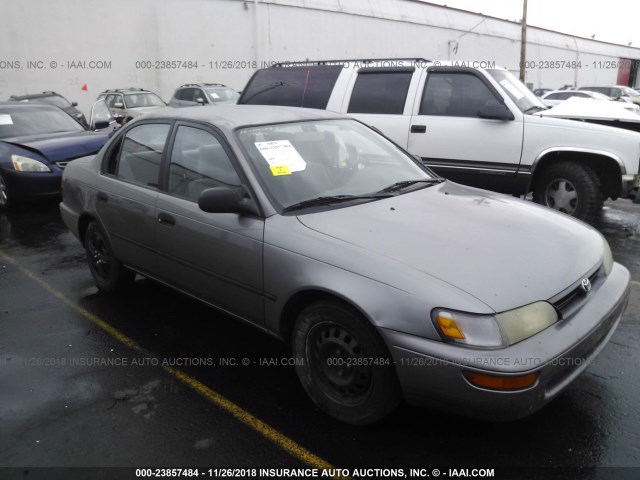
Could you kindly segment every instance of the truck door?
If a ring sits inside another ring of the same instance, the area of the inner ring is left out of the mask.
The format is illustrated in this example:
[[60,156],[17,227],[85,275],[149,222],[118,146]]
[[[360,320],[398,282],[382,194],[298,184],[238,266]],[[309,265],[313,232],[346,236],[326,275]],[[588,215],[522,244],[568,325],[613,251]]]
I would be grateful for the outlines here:
[[[408,151],[421,157],[424,163],[441,175],[456,182],[505,193],[517,193],[521,188],[520,183],[528,181],[528,175],[519,175],[518,171],[521,159],[524,125],[521,112],[508,110],[501,94],[491,82],[479,71],[471,68],[429,67],[423,73],[419,84],[409,128]],[[501,109],[509,118],[486,118],[488,112],[495,113]]]

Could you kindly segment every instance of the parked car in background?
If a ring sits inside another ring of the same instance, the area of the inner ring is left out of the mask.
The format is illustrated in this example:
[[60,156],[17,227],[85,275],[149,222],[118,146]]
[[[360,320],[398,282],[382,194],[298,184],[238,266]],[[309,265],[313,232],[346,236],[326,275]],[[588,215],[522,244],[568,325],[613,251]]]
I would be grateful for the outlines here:
[[[542,96],[541,100],[544,105],[548,107],[553,107],[558,105],[571,98],[579,98],[598,101],[605,101],[609,102],[614,101],[611,97],[598,92],[593,92],[586,90],[559,90],[549,92]],[[628,102],[615,102],[628,110],[636,113],[640,112],[640,106],[634,103]]]
[[552,91],[552,89],[546,88],[539,88],[534,90],[533,89],[533,94],[538,97],[541,97],[548,92]]
[[4,102],[0,104],[0,208],[7,209],[23,200],[44,197],[53,197],[60,194],[62,172],[68,164],[78,158],[97,153],[108,139],[115,123],[111,120],[106,106],[94,105],[91,122],[94,129],[103,132],[92,132],[76,121],[58,107],[41,103],[31,102],[26,103]]
[[122,115],[124,118],[123,124],[135,118],[158,108],[166,107],[166,103],[154,92],[140,88],[128,88],[126,89],[118,89],[106,90],[99,95],[97,100],[104,99],[110,110],[116,115]]
[[226,85],[213,83],[196,83],[194,84],[186,84],[179,87],[174,93],[169,103],[170,107],[183,107],[201,105],[235,104],[239,98],[240,94]]
[[77,102],[71,102],[61,95],[53,91],[47,91],[37,94],[13,95],[9,98],[9,101],[19,101],[24,102],[28,101],[33,102],[37,102],[49,104],[59,107],[80,123],[86,127],[89,127],[84,114],[77,109]]
[[629,297],[630,272],[613,261],[607,241],[594,228],[567,216],[518,199],[452,183],[434,174],[408,153],[357,120],[322,111],[259,106],[221,106],[217,108],[190,108],[152,113],[119,131],[97,156],[72,162],[64,172],[62,219],[85,247],[89,268],[98,287],[107,292],[127,287],[137,271],[250,323],[292,345],[298,376],[309,397],[328,415],[353,424],[371,424],[388,414],[402,400],[492,420],[518,418],[532,414],[569,386],[607,343],[619,322]]
[[450,61],[434,62],[422,59],[384,59],[380,60],[346,60],[288,63],[256,71],[243,91],[239,104],[262,104],[307,107],[346,113],[378,129],[442,176],[464,184],[519,196],[532,192],[534,201],[588,222],[595,222],[605,198],[626,197],[632,189],[640,160],[640,137],[638,133],[586,123],[539,116],[547,108],[524,84],[504,68],[483,69],[457,66]]
[[606,95],[613,99],[632,103],[640,105],[640,94],[629,87],[625,86],[583,86],[577,90],[587,90],[601,93]]

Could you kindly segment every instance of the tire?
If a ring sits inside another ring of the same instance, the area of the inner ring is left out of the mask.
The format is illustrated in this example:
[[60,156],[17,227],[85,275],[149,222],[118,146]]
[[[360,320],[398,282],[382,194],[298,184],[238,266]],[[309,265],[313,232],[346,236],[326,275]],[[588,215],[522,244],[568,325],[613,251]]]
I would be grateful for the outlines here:
[[135,272],[129,270],[116,258],[107,236],[96,221],[91,221],[88,225],[85,232],[85,248],[88,264],[96,285],[100,290],[108,293],[117,291],[132,283],[135,277]]
[[[297,362],[296,370],[303,387],[310,398],[319,408],[338,420],[355,425],[364,425],[376,422],[391,412],[400,402],[401,396],[394,366],[383,341],[372,325],[351,308],[337,301],[319,301],[302,310],[295,323],[292,342],[294,356],[302,361]],[[351,365],[361,361],[376,360],[378,364]]]
[[534,182],[533,200],[537,203],[567,214],[589,223],[594,223],[597,218],[603,205],[603,201],[598,178],[594,172],[587,166],[573,162],[561,162],[545,167]]
[[6,210],[10,208],[12,204],[12,202],[8,192],[8,188],[4,179],[2,175],[0,175],[0,210]]

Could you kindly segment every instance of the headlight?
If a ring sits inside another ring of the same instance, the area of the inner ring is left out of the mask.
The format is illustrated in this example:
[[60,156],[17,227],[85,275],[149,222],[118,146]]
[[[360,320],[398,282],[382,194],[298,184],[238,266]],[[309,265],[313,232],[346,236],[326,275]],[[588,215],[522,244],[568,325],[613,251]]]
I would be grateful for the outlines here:
[[606,276],[608,276],[612,269],[613,265],[613,258],[611,250],[607,240],[603,238],[604,245],[603,260],[603,264]]
[[11,158],[14,169],[19,172],[51,172],[50,168],[41,162],[37,160],[30,158],[18,155],[12,155]]
[[556,311],[549,303],[541,301],[516,309],[493,315],[480,315],[441,309],[436,309],[431,313],[434,323],[446,341],[471,347],[490,348],[506,347],[515,344],[540,332],[556,322],[558,318]]

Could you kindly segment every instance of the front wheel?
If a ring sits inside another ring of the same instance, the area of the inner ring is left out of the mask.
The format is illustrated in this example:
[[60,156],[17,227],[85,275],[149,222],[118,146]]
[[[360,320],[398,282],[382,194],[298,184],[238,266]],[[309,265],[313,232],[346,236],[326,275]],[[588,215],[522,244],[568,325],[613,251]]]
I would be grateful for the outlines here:
[[374,423],[390,413],[400,401],[400,392],[393,364],[383,341],[373,327],[353,309],[337,301],[320,301],[309,306],[301,312],[295,324],[292,344],[295,357],[302,360],[296,367],[298,376],[306,392],[316,405],[334,418],[351,424],[362,425]]
[[86,254],[91,273],[98,288],[105,292],[113,292],[131,283],[135,277],[135,272],[129,270],[116,258],[107,236],[96,221],[91,221],[88,225],[85,234],[85,246]]
[[0,210],[7,209],[10,207],[11,203],[7,185],[2,175],[0,175]]
[[603,198],[601,192],[598,178],[590,167],[574,162],[561,162],[549,166],[539,173],[538,177],[534,182],[533,198],[535,202],[577,218],[592,224],[598,216],[603,204]]

